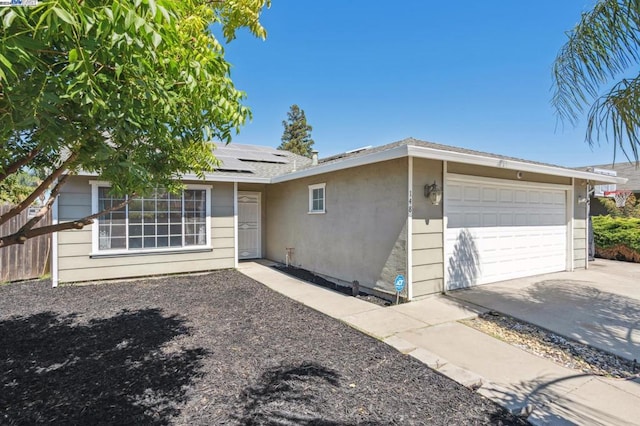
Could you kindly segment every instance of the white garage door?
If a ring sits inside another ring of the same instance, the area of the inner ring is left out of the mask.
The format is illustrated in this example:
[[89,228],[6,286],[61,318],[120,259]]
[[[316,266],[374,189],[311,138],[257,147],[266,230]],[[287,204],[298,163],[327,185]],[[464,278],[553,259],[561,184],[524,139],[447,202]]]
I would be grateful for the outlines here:
[[445,192],[445,214],[448,218],[445,236],[445,268],[447,289],[461,288],[515,278],[566,270],[567,242],[566,190],[553,187],[537,187],[514,181],[501,182],[493,179],[480,179],[472,181],[468,178],[448,177]]

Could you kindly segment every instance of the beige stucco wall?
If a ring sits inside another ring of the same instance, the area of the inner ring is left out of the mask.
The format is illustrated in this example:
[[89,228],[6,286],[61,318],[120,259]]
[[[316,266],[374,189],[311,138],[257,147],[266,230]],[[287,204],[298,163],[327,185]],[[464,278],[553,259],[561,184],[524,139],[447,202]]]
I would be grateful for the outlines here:
[[586,197],[587,188],[586,181],[576,179],[574,184],[573,205],[574,214],[573,227],[573,253],[574,259],[573,266],[577,269],[582,269],[587,267],[587,258],[586,247],[588,239],[587,232],[587,219],[586,204],[578,204],[578,197]]
[[424,196],[424,188],[426,184],[431,184],[435,181],[438,185],[442,185],[442,161],[414,158],[413,163],[413,178],[412,187],[413,201],[412,230],[412,270],[413,292],[414,297],[442,292],[444,280],[443,255],[443,215],[442,204],[435,206]]
[[[234,267],[234,204],[232,183],[213,183],[212,187],[211,250],[167,254],[129,254],[111,257],[101,257],[91,258],[92,227],[88,226],[81,230],[62,231],[58,235],[58,266],[60,282],[73,282],[144,276],[151,275],[193,272]],[[58,216],[60,221],[73,220],[91,214],[91,194],[90,177],[72,177],[64,186],[58,202]],[[192,182],[201,186],[203,182]]]
[[[292,263],[296,266],[349,283],[357,279],[361,286],[390,293],[394,293],[393,282],[398,273],[406,274],[407,206],[408,179],[407,172],[408,158],[402,158],[287,182],[269,185],[266,190],[266,258],[281,262],[285,261],[285,247],[295,248]],[[326,214],[308,214],[308,185],[326,183]]]

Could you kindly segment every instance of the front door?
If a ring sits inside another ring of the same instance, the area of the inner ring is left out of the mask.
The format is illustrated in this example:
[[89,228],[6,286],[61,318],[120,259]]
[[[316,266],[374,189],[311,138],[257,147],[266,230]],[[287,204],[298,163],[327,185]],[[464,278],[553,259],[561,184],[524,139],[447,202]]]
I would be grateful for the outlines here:
[[260,221],[261,211],[261,194],[257,192],[238,192],[238,259],[252,259],[261,257]]

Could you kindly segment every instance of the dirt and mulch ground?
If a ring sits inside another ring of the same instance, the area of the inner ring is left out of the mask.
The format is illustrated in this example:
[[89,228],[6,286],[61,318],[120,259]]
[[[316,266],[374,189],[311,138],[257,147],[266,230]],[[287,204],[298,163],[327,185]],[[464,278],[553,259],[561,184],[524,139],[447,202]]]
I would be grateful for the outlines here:
[[[359,285],[354,289],[353,285],[349,287],[337,284],[307,270],[291,266],[286,266],[278,263],[274,268],[300,279],[338,292],[347,295],[353,296],[359,299],[381,306],[391,306],[392,302],[368,293],[359,290]],[[357,290],[357,295],[353,295]]]
[[51,289],[47,281],[0,286],[0,424],[91,424],[314,425],[318,426],[444,424],[525,424],[490,401],[435,372],[414,359],[339,322],[288,299],[234,271],[220,271],[213,274]]

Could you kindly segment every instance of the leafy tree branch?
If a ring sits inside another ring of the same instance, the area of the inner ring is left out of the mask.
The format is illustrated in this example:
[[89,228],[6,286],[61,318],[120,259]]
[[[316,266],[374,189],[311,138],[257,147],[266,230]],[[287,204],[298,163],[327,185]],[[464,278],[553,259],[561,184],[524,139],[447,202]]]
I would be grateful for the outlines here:
[[[28,168],[43,179],[42,185],[18,203],[0,222],[24,210],[66,172],[86,171],[110,182],[115,195],[144,194],[161,185],[171,191],[181,190],[180,176],[191,172],[201,176],[217,165],[211,142],[228,143],[251,115],[244,103],[245,94],[234,86],[222,46],[212,32],[211,26],[219,26],[226,41],[232,40],[239,29],[245,28],[262,39],[267,33],[258,20],[270,0],[237,0],[217,1],[195,0],[143,0],[102,2],[93,0],[41,0],[36,7],[0,8],[0,182]],[[75,158],[66,171],[60,169],[60,162],[72,152]],[[44,232],[34,228],[22,233],[23,238]]]

